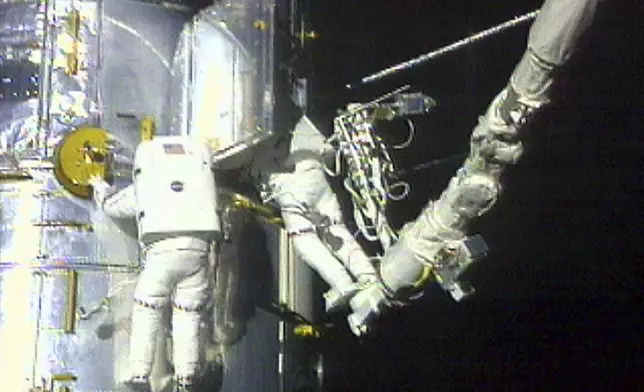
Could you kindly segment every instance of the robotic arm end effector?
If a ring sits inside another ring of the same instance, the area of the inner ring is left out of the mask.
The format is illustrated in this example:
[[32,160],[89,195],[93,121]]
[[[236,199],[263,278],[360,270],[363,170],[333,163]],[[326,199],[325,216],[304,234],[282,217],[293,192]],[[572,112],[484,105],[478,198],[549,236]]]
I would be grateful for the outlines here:
[[411,299],[415,298],[433,279],[457,302],[474,293],[474,287],[468,282],[461,280],[462,275],[470,265],[486,257],[488,252],[488,247],[482,236],[477,234],[457,241],[443,242],[437,247],[434,256],[428,261],[415,252],[402,240],[388,250],[379,271],[381,282],[369,286],[358,293],[350,302],[352,313],[347,319],[351,330],[356,336],[362,336],[369,332],[371,325],[384,310],[389,307],[404,305]]
[[469,283],[460,280],[463,274],[471,264],[486,257],[488,252],[488,246],[481,235],[478,234],[453,241],[441,241],[435,243],[435,249],[432,255],[420,254],[407,244],[405,240],[400,241],[385,254],[385,259],[380,266],[380,276],[390,298],[401,301],[407,301],[419,294],[433,279],[458,302],[469,295],[474,293],[474,289]]
[[444,255],[445,255],[437,265],[433,266],[433,274],[440,286],[452,296],[457,302],[474,293],[474,288],[469,282],[460,280],[461,276],[470,265],[486,257],[488,252],[488,248],[487,244],[481,235],[478,234],[459,241],[454,247],[445,248]]

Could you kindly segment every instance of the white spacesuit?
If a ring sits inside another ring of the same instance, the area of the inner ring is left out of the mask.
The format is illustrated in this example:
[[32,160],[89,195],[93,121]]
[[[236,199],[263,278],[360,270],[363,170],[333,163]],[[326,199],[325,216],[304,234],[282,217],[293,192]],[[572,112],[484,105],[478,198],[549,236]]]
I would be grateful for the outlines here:
[[175,375],[178,384],[187,390],[198,370],[200,312],[207,303],[209,296],[207,269],[210,246],[220,231],[214,180],[210,162],[210,150],[204,145],[184,137],[166,136],[142,142],[136,150],[132,185],[110,195],[110,186],[101,179],[92,179],[95,201],[110,218],[137,218],[138,233],[143,252],[144,265],[134,295],[135,306],[133,311],[130,349],[131,377],[124,383],[133,390],[149,390],[149,377],[153,364],[157,334],[161,327],[163,311],[172,297],[173,303],[172,321]]
[[297,124],[291,140],[290,153],[286,161],[286,166],[293,171],[272,172],[267,175],[268,180],[269,198],[275,201],[280,208],[286,229],[299,256],[327,282],[331,288],[325,295],[327,311],[332,311],[344,305],[361,287],[377,281],[377,273],[370,260],[343,222],[341,207],[325,175],[322,159],[322,151],[325,146],[325,139],[320,132],[305,115]]

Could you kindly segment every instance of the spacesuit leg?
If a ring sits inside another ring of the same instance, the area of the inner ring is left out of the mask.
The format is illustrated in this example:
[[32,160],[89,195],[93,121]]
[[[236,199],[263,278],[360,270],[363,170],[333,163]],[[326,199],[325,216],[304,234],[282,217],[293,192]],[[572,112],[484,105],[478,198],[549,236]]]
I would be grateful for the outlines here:
[[295,166],[294,184],[307,190],[298,194],[301,198],[300,202],[304,202],[311,208],[311,212],[326,220],[327,227],[317,231],[323,242],[351,273],[356,280],[362,285],[377,282],[377,272],[362,248],[348,229],[345,223],[340,204],[328,180],[322,163],[324,151],[329,147],[322,133],[307,116],[303,116],[297,124],[291,140],[289,162]]
[[325,294],[327,312],[345,304],[350,297],[358,290],[352,278],[344,267],[335,257],[328,248],[321,240],[316,231],[315,225],[308,219],[296,213],[284,212],[282,215],[294,247],[300,257],[312,268],[319,274],[321,278],[329,284],[331,290]]
[[[148,254],[145,267],[141,273],[134,294],[134,307],[132,317],[132,330],[130,338],[130,348],[131,380],[136,384],[147,384],[147,379],[151,372],[156,350],[157,336],[162,324],[164,310],[168,303],[176,277],[171,269],[166,268],[164,254]],[[143,385],[140,390],[146,390]]]
[[[600,0],[546,0],[530,30],[526,52],[512,74],[509,84],[493,101],[485,115],[480,118],[471,138],[471,150],[468,158],[437,201],[429,203],[416,220],[403,228],[400,241],[385,254],[380,269],[380,276],[390,296],[403,297],[410,289],[421,286],[431,274],[426,273],[428,267],[434,268],[443,253],[458,248],[458,244],[463,242],[467,226],[471,220],[483,214],[493,206],[501,191],[500,177],[507,165],[516,163],[523,151],[521,137],[529,120],[548,102],[556,71],[564,65],[577,46],[581,37],[593,20]],[[355,312],[366,315],[360,304],[374,302],[365,300],[356,304]],[[457,299],[461,296],[453,284],[450,288],[443,286]]]
[[202,312],[209,298],[209,289],[207,269],[208,259],[208,252],[194,250],[180,250],[175,257],[187,267],[185,274],[177,283],[174,300],[172,324],[173,328],[173,354],[175,373],[175,377],[180,384],[191,384],[198,371],[200,354],[200,340],[199,335]]
[[330,218],[331,224],[326,232],[322,233],[322,239],[335,255],[351,273],[360,285],[367,285],[378,281],[377,273],[376,269],[362,247],[351,233],[343,220],[341,207],[336,197],[329,186],[320,199],[316,206],[319,213]]
[[[294,172],[282,172],[269,174],[269,187],[274,199],[280,208],[286,229],[299,256],[325,280],[332,289],[325,294],[327,312],[333,310],[345,304],[357,290],[357,286],[347,270],[333,252],[331,247],[319,236],[319,230],[324,224],[328,225],[330,218],[320,213],[318,206],[320,198],[327,192],[332,193],[320,163],[307,154],[305,159],[298,160],[294,163],[295,167]],[[341,216],[340,207],[336,204],[337,210],[332,215]]]
[[[265,156],[256,163],[251,170],[260,188],[264,189],[266,194],[265,198],[276,202],[281,212],[288,233],[299,256],[325,280],[332,288],[325,295],[327,310],[333,310],[345,304],[355,293],[358,288],[348,270],[343,264],[351,265],[351,272],[358,276],[375,275],[376,270],[370,270],[368,263],[359,268],[366,257],[360,258],[355,249],[359,247],[347,229],[341,225],[329,231],[333,237],[342,241],[330,241],[341,245],[327,243],[328,235],[320,237],[320,229],[328,228],[330,223],[339,224],[343,221],[340,207],[327,180],[322,164],[322,151],[325,146],[325,138],[307,117],[303,116],[295,127],[287,156],[271,157]],[[295,167],[293,171],[288,171],[286,167],[291,168]],[[322,199],[326,200],[320,205]]]

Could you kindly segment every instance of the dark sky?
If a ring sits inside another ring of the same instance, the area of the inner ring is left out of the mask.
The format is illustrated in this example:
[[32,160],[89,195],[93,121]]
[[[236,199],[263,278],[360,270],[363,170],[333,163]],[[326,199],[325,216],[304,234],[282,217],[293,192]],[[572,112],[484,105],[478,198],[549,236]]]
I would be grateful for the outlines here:
[[[565,73],[554,106],[543,117],[534,136],[528,139],[524,159],[504,176],[505,193],[496,207],[472,227],[484,236],[491,249],[490,256],[469,273],[479,292],[466,303],[454,304],[438,289],[430,288],[426,297],[408,308],[384,316],[377,335],[359,344],[344,340],[344,350],[330,353],[336,366],[330,368],[330,390],[412,391],[517,390],[579,391],[644,389],[644,361],[642,354],[644,264],[643,239],[643,203],[644,113],[641,72],[644,68],[640,6],[610,1],[586,44]],[[400,168],[467,150],[470,131],[495,94],[503,87],[525,48],[527,25],[446,56],[390,80],[348,94],[342,86],[378,69],[436,48],[521,13],[537,8],[540,1],[398,0],[346,1],[312,1],[311,20],[321,37],[311,45],[314,75],[312,85],[314,121],[328,129],[333,111],[354,99],[372,98],[408,82],[437,99],[440,107],[417,123],[420,133],[413,148],[394,156]],[[397,225],[416,216],[427,199],[438,196],[458,166],[448,163],[407,177],[414,190],[408,200],[392,207],[392,219]]]

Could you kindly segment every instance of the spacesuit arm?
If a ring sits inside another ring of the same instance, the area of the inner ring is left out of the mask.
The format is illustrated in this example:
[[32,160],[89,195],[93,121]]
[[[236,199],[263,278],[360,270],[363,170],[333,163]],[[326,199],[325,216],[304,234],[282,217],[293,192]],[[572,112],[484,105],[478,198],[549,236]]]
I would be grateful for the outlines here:
[[111,218],[119,219],[136,218],[136,202],[134,185],[132,184],[118,191],[100,178],[95,177],[89,181],[93,191],[93,199],[96,204],[105,214]]
[[136,218],[136,203],[134,185],[129,185],[121,190],[110,195],[111,196],[106,197],[102,204],[102,208],[106,215],[112,218],[123,219],[132,218]]

